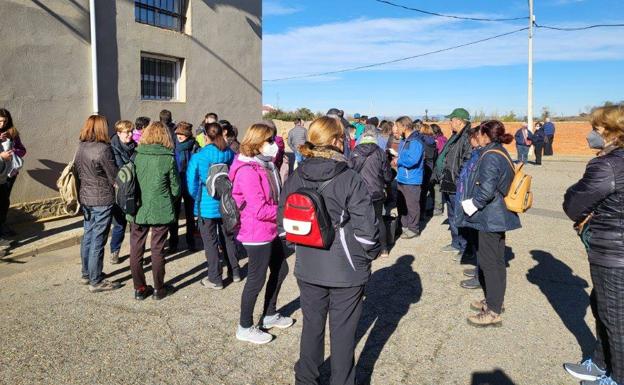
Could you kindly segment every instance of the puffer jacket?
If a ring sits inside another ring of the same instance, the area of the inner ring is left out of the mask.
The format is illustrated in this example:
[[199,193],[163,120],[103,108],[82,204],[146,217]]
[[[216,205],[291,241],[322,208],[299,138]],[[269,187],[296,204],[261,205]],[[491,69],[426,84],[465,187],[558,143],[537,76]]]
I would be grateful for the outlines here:
[[434,176],[435,181],[440,184],[440,191],[452,194],[456,193],[456,182],[459,176],[460,171],[464,164],[470,157],[472,150],[469,138],[471,124],[468,121],[464,128],[459,132],[454,134],[449,138],[442,151],[439,155],[435,163]]
[[[231,165],[229,176],[233,183],[232,195],[237,204],[240,214],[240,228],[237,238],[241,243],[263,243],[270,242],[277,237],[277,219],[278,199],[272,198],[271,183],[268,178],[267,169],[254,158],[247,157],[239,154]],[[279,191],[281,187],[278,174],[274,168],[271,172]]]
[[89,206],[104,206],[113,205],[115,200],[114,187],[115,179],[118,171],[111,146],[109,144],[98,142],[81,142],[76,153],[75,164],[77,170],[79,186],[79,200],[82,205]]
[[159,144],[138,145],[135,163],[141,205],[138,210],[135,217],[128,216],[128,221],[143,225],[167,225],[175,220],[173,204],[181,194],[179,175],[177,171],[173,151]]
[[134,154],[137,144],[133,141],[127,144],[122,143],[117,134],[114,134],[111,138],[111,145],[114,155],[115,159],[115,163],[118,168],[122,167],[133,159]]
[[373,202],[385,199],[385,195],[386,185],[392,181],[393,177],[386,153],[377,144],[371,143],[364,143],[356,146],[352,153],[348,163],[350,168],[357,172],[363,179]]
[[[517,214],[508,210],[505,203],[504,198],[508,192],[515,174],[510,164],[510,156],[500,143],[491,143],[481,149],[481,155],[478,160],[474,171],[469,174],[466,186],[465,199],[472,199],[473,203],[479,210],[464,221],[466,226],[483,232],[502,232],[514,230],[521,227],[520,219]],[[487,152],[491,150],[497,150],[505,153],[505,157],[499,153]]]
[[397,165],[397,179],[398,183],[408,185],[419,185],[423,184],[424,166],[425,161],[424,156],[424,145],[420,138],[420,132],[412,132],[406,139],[402,140],[399,146]]
[[588,164],[582,179],[568,189],[564,197],[563,209],[570,219],[577,223],[583,221],[589,214],[593,214],[588,224],[588,255],[590,263],[607,267],[624,268],[624,149],[610,149],[604,151],[602,155],[591,160]]
[[379,236],[373,206],[368,190],[362,178],[343,161],[318,157],[313,157],[304,160],[294,173],[286,181],[280,199],[278,222],[280,229],[280,235],[285,235],[283,228],[283,212],[286,199],[289,194],[304,186],[315,186],[319,186],[325,181],[335,178],[323,191],[322,195],[329,215],[333,224],[339,227],[333,243],[329,250],[314,248],[298,245],[296,251],[295,275],[298,279],[313,284],[334,287],[350,287],[364,285],[369,279],[372,261],[380,253]]
[[198,217],[210,219],[221,218],[219,207],[219,201],[208,194],[205,183],[211,166],[215,164],[223,163],[230,166],[234,158],[234,152],[228,147],[223,151],[219,150],[214,144],[209,144],[201,149],[196,153],[192,155],[187,167],[186,173],[187,185],[189,194],[195,201],[194,210],[194,214]]

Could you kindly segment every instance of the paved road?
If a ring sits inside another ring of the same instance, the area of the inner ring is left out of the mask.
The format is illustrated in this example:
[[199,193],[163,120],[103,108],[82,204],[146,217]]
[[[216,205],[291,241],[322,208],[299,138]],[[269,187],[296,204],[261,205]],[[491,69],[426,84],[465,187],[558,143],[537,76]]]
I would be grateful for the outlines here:
[[[481,298],[481,292],[459,288],[462,267],[437,250],[449,242],[449,235],[439,216],[433,219],[419,239],[399,242],[388,259],[376,261],[367,294],[357,350],[359,384],[575,384],[561,369],[562,362],[581,359],[582,351],[591,351],[593,322],[588,306],[588,267],[583,249],[560,209],[564,189],[582,175],[584,162],[551,162],[540,168],[528,167],[534,176],[535,208],[521,217],[524,228],[507,235],[511,256],[503,328],[479,330],[466,324],[470,301]],[[273,343],[259,347],[241,343],[234,339],[242,284],[230,284],[221,292],[207,291],[198,284],[205,271],[203,255],[182,253],[170,257],[166,277],[179,288],[178,293],[162,302],[133,300],[128,262],[114,267],[106,264],[104,270],[127,285],[114,293],[92,294],[76,282],[80,274],[79,249],[74,247],[14,264],[0,264],[0,384],[292,384],[302,322],[287,330],[276,331]],[[283,312],[301,320],[296,282],[290,273],[279,300]],[[327,369],[323,369],[323,383],[327,383]]]

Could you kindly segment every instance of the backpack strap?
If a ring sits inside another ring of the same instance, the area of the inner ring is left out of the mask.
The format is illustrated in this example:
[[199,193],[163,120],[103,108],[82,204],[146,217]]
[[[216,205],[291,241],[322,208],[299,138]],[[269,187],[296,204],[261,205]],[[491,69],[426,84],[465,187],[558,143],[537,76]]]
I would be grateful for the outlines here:
[[496,153],[502,156],[506,159],[512,170],[515,174],[516,169],[513,164],[512,160],[502,151],[497,149],[490,149],[492,150],[485,151],[481,156],[482,158],[485,154],[490,153]]

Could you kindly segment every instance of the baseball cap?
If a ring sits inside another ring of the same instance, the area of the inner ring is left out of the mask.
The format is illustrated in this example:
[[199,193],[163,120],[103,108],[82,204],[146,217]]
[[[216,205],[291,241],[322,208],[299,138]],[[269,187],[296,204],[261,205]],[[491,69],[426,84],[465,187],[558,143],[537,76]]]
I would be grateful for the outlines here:
[[470,115],[468,111],[466,109],[462,108],[455,108],[451,113],[451,114],[446,116],[447,119],[457,118],[461,119],[465,121],[469,121],[470,119]]
[[357,119],[361,118],[361,115],[359,113],[355,113],[353,117],[355,118],[353,119]]

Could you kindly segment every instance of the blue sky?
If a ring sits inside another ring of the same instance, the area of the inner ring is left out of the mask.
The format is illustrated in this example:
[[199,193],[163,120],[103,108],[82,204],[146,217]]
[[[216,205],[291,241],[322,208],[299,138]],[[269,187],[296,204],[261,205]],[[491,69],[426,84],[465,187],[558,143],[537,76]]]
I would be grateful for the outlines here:
[[[469,47],[366,70],[299,80],[272,82],[266,80],[335,70],[391,60],[481,39],[524,27],[528,21],[486,22],[461,21],[425,15],[389,6],[373,0],[263,0],[263,102],[285,109],[307,107],[315,111],[325,111],[331,107],[339,107],[347,112],[381,116],[422,115],[427,108],[430,114],[445,114],[455,107],[461,106],[473,111],[526,114],[527,96],[527,31]],[[575,114],[608,100],[617,101],[624,100],[624,28],[609,28],[575,32],[562,32],[537,29],[534,40],[535,52],[534,79],[536,112],[546,105],[556,115]],[[577,26],[602,23],[624,23],[624,0],[536,0],[535,11],[537,24],[560,26]],[[433,2],[421,0],[391,0],[395,3],[440,13],[487,18],[523,17],[528,15],[528,0],[442,0]]]

